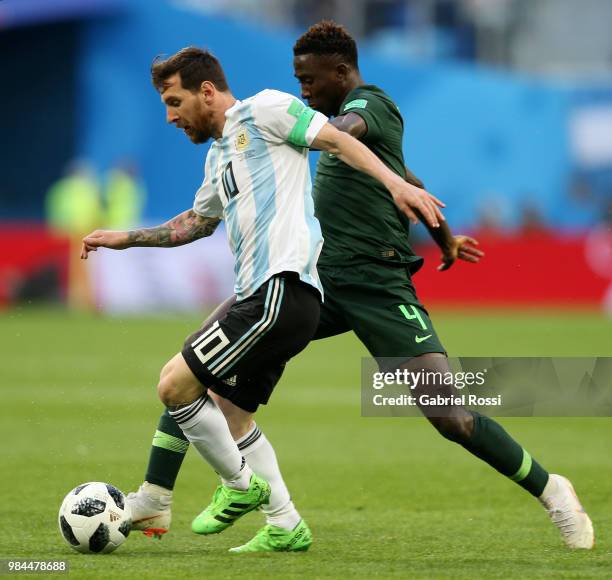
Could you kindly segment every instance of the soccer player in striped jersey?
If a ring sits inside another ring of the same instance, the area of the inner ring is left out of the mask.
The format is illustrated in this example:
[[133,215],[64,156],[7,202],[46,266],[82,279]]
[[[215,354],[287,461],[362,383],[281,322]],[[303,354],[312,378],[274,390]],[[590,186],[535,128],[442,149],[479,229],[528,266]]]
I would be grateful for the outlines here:
[[[235,261],[235,302],[210,324],[195,332],[162,370],[157,393],[167,409],[157,439],[159,447],[171,453],[181,452],[189,441],[207,463],[220,475],[221,481],[208,507],[194,521],[193,530],[202,534],[220,533],[244,514],[270,502],[271,486],[286,493],[272,448],[252,419],[259,405],[266,404],[289,359],[302,350],[316,332],[323,293],[315,266],[323,243],[319,222],[314,215],[308,159],[309,146],[326,151],[382,183],[399,208],[416,221],[414,208],[436,226],[441,215],[430,197],[391,171],[362,143],[328,123],[327,117],[303,105],[296,97],[268,89],[240,102],[231,93],[220,64],[209,52],[191,47],[152,65],[152,79],[166,107],[167,121],[183,131],[195,144],[215,139],[206,157],[204,181],[196,194],[193,207],[158,227],[129,231],[96,230],[83,239],[82,258],[101,247],[119,250],[137,246],[171,247],[189,243],[211,234],[223,218]],[[275,527],[269,536],[285,549],[306,550],[311,544],[311,533],[286,494],[272,516]],[[147,485],[130,502],[136,526],[144,520],[149,533],[160,533],[170,524],[162,518],[142,516],[142,495],[162,507],[169,504],[168,494],[150,477]]]

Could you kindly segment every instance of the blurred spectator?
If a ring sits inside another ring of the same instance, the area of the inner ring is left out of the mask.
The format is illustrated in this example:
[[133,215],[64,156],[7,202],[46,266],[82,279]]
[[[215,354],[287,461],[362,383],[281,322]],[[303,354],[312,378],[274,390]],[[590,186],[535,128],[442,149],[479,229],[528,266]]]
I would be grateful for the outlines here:
[[365,5],[365,20],[368,28],[364,31],[367,36],[374,34],[379,30],[402,29],[406,27],[408,20],[408,8],[407,3],[403,0],[368,0]]
[[46,203],[47,222],[51,230],[58,235],[69,238],[70,242],[68,285],[68,305],[73,309],[91,310],[95,308],[87,262],[80,260],[81,239],[86,234],[100,226],[102,222],[102,210],[98,184],[91,166],[83,160],[72,161],[68,168],[67,174],[52,186],[47,194]]
[[519,219],[519,234],[523,236],[535,236],[548,233],[549,229],[538,206],[527,198],[521,205]]
[[563,211],[567,212],[571,215],[572,221],[572,229],[582,231],[589,229],[598,222],[602,209],[589,179],[585,176],[581,174],[576,174],[572,179],[569,188],[569,192],[566,197],[567,201],[564,205]]
[[570,188],[570,197],[576,202],[585,205],[589,205],[593,203],[594,199],[594,195],[590,184],[587,178],[581,175],[575,175]]
[[77,160],[70,163],[65,176],[58,181],[49,189],[46,200],[46,212],[48,225],[58,234],[71,235],[82,235],[89,232],[100,224],[101,212],[101,205],[98,185],[93,170],[87,162],[81,160]]
[[433,6],[433,22],[435,26],[439,28],[439,34],[447,36],[447,42],[453,46],[452,55],[455,58],[469,60],[474,58],[475,54],[475,43],[476,33],[474,25],[467,16],[465,8],[462,3],[455,0],[436,0]]
[[123,230],[129,229],[141,223],[142,213],[146,195],[144,185],[140,179],[138,169],[135,163],[129,160],[123,160],[108,172],[104,192],[104,199],[106,207],[105,228]]
[[338,2],[335,0],[302,0],[294,4],[294,18],[296,26],[306,28],[310,26],[314,23],[326,19],[336,19],[338,16]]
[[479,238],[494,238],[507,234],[507,226],[511,221],[511,210],[508,199],[500,194],[494,192],[490,192],[482,196],[478,214],[477,230]]

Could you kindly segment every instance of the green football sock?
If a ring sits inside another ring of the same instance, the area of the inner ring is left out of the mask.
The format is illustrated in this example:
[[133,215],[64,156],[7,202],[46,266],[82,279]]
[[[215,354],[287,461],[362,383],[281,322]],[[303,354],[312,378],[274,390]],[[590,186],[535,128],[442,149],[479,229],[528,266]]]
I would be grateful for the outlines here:
[[147,482],[172,490],[189,446],[189,442],[172,416],[166,411],[161,415],[158,427],[154,435],[145,478]]
[[474,419],[474,426],[471,438],[466,442],[462,444],[464,448],[490,465],[498,471],[513,480],[537,498],[541,495],[548,480],[548,472],[542,468],[538,462],[531,458],[528,452],[524,449],[495,421],[476,412],[470,411]]

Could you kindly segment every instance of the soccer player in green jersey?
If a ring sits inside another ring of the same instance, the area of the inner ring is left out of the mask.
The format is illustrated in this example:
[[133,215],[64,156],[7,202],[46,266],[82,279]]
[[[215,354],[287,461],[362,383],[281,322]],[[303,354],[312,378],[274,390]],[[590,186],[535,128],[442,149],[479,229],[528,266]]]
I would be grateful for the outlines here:
[[[450,370],[445,352],[426,311],[417,297],[411,278],[423,261],[411,251],[408,235],[409,221],[396,209],[390,196],[376,181],[355,171],[335,157],[323,152],[319,161],[313,191],[316,212],[325,241],[317,268],[326,293],[316,340],[353,330],[374,357],[401,358],[403,369],[445,372]],[[294,69],[304,98],[312,108],[334,118],[333,125],[361,140],[393,171],[420,188],[423,184],[405,168],[402,153],[403,120],[396,105],[380,88],[365,84],[359,73],[356,44],[344,28],[332,22],[322,22],[311,27],[294,45]],[[430,423],[446,438],[458,444],[528,491],[542,503],[570,548],[592,548],[594,541],[592,524],[566,478],[548,472],[494,420],[456,405],[449,412],[425,413]],[[273,449],[256,424],[241,425],[240,414],[224,408],[228,423],[238,446],[252,466],[255,461],[272,488],[270,504],[262,506],[268,523],[252,540],[234,552],[306,550],[311,540],[298,537],[300,520],[282,478]],[[138,529],[169,526],[171,492],[188,444],[170,417],[164,415],[156,432],[145,483],[136,494],[131,494],[131,506],[142,517]],[[482,254],[474,246],[476,240],[463,236],[453,236],[443,220],[438,228],[428,228],[442,251],[441,270],[449,268],[457,258],[476,263]],[[229,300],[206,321],[210,325],[233,300]],[[198,517],[192,527],[197,533]]]

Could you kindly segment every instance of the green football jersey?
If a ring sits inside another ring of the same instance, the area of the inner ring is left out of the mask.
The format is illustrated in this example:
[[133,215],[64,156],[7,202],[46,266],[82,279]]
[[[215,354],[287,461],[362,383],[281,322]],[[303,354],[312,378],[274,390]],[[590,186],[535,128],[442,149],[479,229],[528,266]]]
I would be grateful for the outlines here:
[[[422,264],[422,259],[415,255],[409,243],[409,219],[397,209],[389,192],[380,182],[354,169],[327,152],[321,152],[314,181],[313,193],[316,215],[320,221],[324,242],[319,265],[341,265],[371,260],[408,264],[414,273]],[[376,86],[366,85],[353,89],[341,105],[339,116],[351,112],[360,115],[367,125],[367,132],[361,139],[389,168],[400,176],[405,178],[405,169],[402,149],[403,121],[399,110],[389,96]]]

